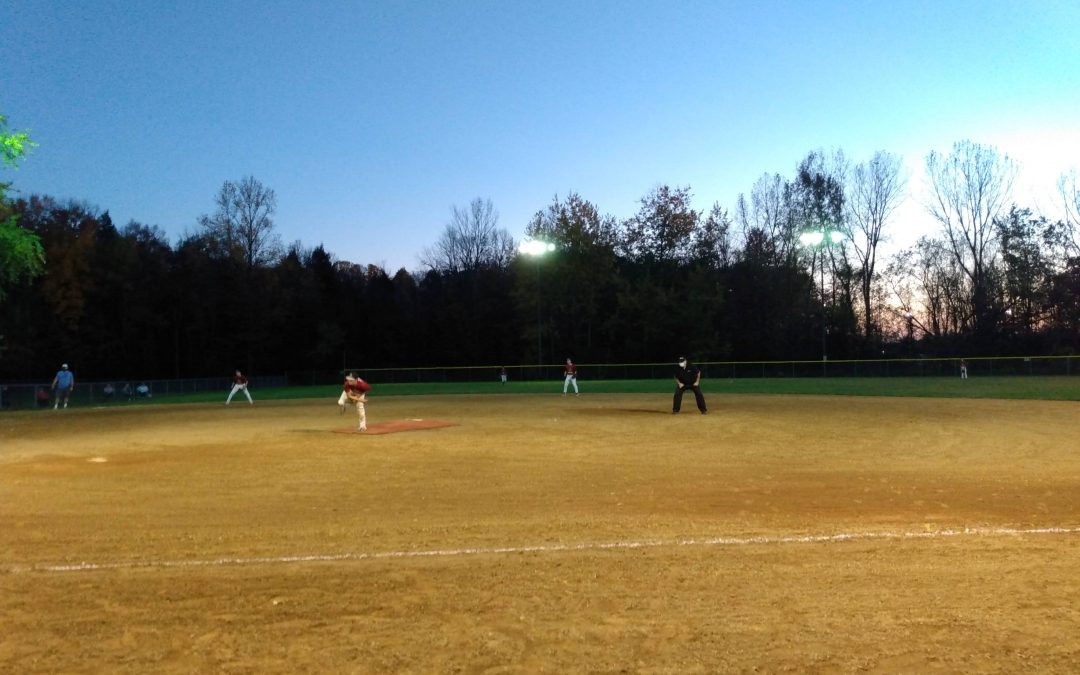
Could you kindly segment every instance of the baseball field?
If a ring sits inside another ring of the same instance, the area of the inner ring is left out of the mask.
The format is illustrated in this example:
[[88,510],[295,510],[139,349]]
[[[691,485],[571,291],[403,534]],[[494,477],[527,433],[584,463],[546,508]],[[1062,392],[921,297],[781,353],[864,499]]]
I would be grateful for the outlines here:
[[339,414],[333,398],[242,403],[193,403],[4,413],[0,422],[0,673],[581,673],[854,672],[1075,673],[1080,659],[1080,402],[916,397],[723,394],[705,388],[711,412],[699,416],[690,398],[675,417],[664,394],[502,395],[370,396],[367,434],[350,433],[356,417]]

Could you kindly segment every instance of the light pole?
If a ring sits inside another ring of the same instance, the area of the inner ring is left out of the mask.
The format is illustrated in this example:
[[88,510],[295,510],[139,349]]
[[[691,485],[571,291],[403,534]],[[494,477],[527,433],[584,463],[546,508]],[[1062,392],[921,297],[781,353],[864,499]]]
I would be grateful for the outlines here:
[[[824,228],[801,233],[799,239],[803,246],[812,250],[815,257],[824,249],[841,244],[845,238],[845,234],[838,230]],[[824,277],[824,255],[819,263],[821,283],[821,296],[822,310],[821,314],[822,326],[822,353],[823,375],[825,371],[827,360],[827,344],[826,311]]]
[[522,242],[518,248],[520,253],[534,258],[536,270],[536,294],[537,316],[538,366],[538,377],[542,377],[542,329],[540,275],[540,259],[546,254],[555,250],[555,244],[534,239]]

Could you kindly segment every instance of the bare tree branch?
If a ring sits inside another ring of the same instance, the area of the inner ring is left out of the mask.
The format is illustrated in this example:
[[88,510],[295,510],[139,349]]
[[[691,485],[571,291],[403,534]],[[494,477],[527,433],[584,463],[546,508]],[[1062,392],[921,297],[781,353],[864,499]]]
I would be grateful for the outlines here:
[[498,215],[490,199],[474,198],[467,208],[452,206],[451,219],[443,233],[433,246],[425,249],[420,258],[420,263],[436,271],[455,273],[476,270],[486,267],[503,268],[508,266],[513,257],[513,238],[503,229],[498,227]]
[[877,260],[877,248],[883,237],[884,226],[891,215],[903,200],[908,176],[902,173],[902,164],[900,158],[879,150],[870,160],[855,167],[848,185],[846,205],[850,240],[857,255],[864,314],[864,331],[868,337],[872,332],[872,288]]
[[931,199],[927,209],[941,225],[952,256],[970,282],[971,313],[977,329],[986,322],[989,301],[989,277],[995,254],[996,232],[993,221],[1006,210],[1011,194],[1011,189],[1017,173],[1017,166],[1007,155],[1001,156],[995,148],[966,141],[954,144],[952,153],[946,157],[932,151],[926,160],[927,178]]

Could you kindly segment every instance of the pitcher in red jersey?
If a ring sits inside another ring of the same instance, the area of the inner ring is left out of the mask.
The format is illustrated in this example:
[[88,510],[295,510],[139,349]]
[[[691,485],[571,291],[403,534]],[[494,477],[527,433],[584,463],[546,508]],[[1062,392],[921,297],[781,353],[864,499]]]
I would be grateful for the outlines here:
[[372,388],[367,382],[360,378],[356,377],[354,373],[349,373],[345,379],[342,393],[339,397],[338,403],[340,412],[344,413],[346,401],[355,403],[359,420],[358,431],[366,431],[366,393]]

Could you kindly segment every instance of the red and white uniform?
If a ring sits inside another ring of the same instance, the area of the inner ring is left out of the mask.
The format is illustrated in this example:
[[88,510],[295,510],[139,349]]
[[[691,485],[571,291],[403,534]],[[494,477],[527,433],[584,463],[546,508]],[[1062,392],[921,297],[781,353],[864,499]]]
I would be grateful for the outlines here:
[[579,392],[576,380],[577,376],[577,368],[568,357],[564,370],[564,380],[563,395],[567,393],[568,388],[572,383],[574,390],[576,396]]
[[233,380],[233,386],[227,398],[226,405],[228,405],[235,394],[241,391],[243,392],[250,404],[254,404],[252,398],[248,390],[248,380],[240,371],[236,371]]
[[346,402],[351,400],[355,402],[359,418],[358,431],[366,431],[366,411],[365,407],[366,399],[366,393],[372,388],[367,382],[350,374],[344,381],[343,392],[339,397],[338,404],[343,411]]

